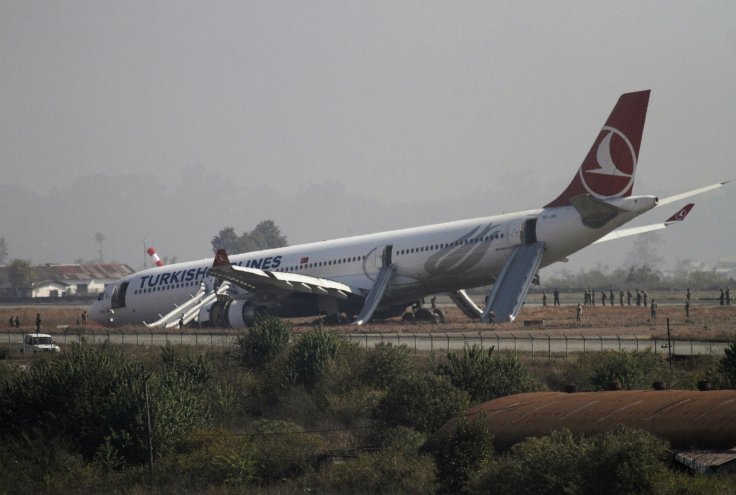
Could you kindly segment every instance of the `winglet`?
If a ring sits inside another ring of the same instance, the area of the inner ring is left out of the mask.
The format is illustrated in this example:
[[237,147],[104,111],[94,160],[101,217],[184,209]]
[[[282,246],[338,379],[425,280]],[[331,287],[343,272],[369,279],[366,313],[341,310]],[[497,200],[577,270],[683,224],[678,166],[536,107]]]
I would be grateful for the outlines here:
[[693,203],[689,203],[681,209],[675,214],[665,221],[665,224],[668,225],[676,222],[683,221],[688,214],[690,212],[694,205]]
[[566,206],[571,204],[570,199],[580,194],[589,194],[598,199],[607,199],[631,196],[650,93],[649,90],[623,94],[618,101],[569,185],[557,198],[544,207]]
[[225,249],[219,249],[217,252],[212,266],[213,268],[225,265],[230,265],[229,259]]

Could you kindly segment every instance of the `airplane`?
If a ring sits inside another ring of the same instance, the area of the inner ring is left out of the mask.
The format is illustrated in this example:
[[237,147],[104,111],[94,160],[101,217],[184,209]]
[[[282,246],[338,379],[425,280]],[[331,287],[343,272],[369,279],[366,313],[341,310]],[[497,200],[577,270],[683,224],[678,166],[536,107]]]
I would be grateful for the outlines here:
[[[567,188],[549,203],[537,209],[232,255],[220,250],[214,258],[150,268],[123,278],[107,286],[90,308],[91,319],[113,325],[146,323],[149,327],[172,327],[193,324],[240,328],[251,326],[262,313],[280,317],[344,315],[356,325],[399,315],[426,296],[445,292],[467,317],[488,321],[492,315],[496,322],[514,321],[540,268],[562,260],[591,244],[660,229],[683,220],[692,207],[691,203],[664,222],[620,230],[616,229],[653,208],[721,187],[729,180],[665,198],[632,195],[650,90],[622,94]],[[492,285],[482,309],[466,293],[467,289]]]

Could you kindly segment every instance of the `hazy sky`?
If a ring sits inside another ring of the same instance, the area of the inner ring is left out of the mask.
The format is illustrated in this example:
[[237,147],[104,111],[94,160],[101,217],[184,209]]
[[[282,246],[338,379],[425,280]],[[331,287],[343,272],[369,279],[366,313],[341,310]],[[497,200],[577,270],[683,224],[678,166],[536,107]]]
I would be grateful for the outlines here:
[[[104,234],[104,258],[142,266],[144,238],[157,247],[159,254],[181,260],[210,256],[210,239],[226,225],[241,232],[270,217],[293,244],[342,236],[539,207],[558,195],[572,177],[621,93],[652,88],[634,193],[667,195],[736,177],[736,2],[624,2],[270,1],[0,1],[0,236],[6,239],[10,257],[43,262],[69,262],[97,257],[96,232]],[[698,198],[688,222],[664,231],[656,251],[670,266],[679,259],[694,258],[709,262],[736,254],[736,184]],[[632,240],[585,249],[562,267],[572,270],[598,265],[614,267],[631,260]],[[639,224],[664,220],[680,205],[651,211]]]

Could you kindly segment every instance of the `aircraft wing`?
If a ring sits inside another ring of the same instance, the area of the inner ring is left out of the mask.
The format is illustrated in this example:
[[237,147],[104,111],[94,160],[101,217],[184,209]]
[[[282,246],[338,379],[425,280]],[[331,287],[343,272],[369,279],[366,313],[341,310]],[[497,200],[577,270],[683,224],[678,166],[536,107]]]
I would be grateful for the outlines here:
[[331,280],[292,273],[270,271],[238,266],[230,263],[224,249],[217,252],[213,265],[208,271],[210,275],[220,278],[249,291],[276,289],[304,293],[311,293],[330,296],[341,299],[346,299],[348,294],[355,293],[350,286]]
[[689,203],[668,219],[665,222],[636,227],[621,229],[612,232],[592,243],[594,244],[640,234],[663,229],[673,224],[684,220],[694,205],[693,203]]

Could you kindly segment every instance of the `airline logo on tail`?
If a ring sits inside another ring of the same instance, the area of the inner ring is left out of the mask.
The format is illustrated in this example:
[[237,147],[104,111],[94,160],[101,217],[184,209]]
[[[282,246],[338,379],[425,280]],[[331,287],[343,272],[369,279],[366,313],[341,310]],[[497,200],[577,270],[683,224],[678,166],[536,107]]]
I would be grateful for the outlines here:
[[632,192],[650,91],[646,90],[622,95],[598,135],[575,176],[564,192],[545,207],[566,206],[571,204],[570,199],[581,194],[588,194],[602,200],[630,196]]
[[[586,191],[592,195],[602,199],[622,196],[631,189],[633,184],[637,160],[636,152],[631,142],[624,133],[613,127],[604,126],[589,155],[582,165],[579,172],[582,183]],[[595,160],[590,160],[592,154],[595,149]]]
[[692,203],[688,204],[667,220],[666,219],[665,224],[668,224],[680,221],[683,221],[695,204]]

